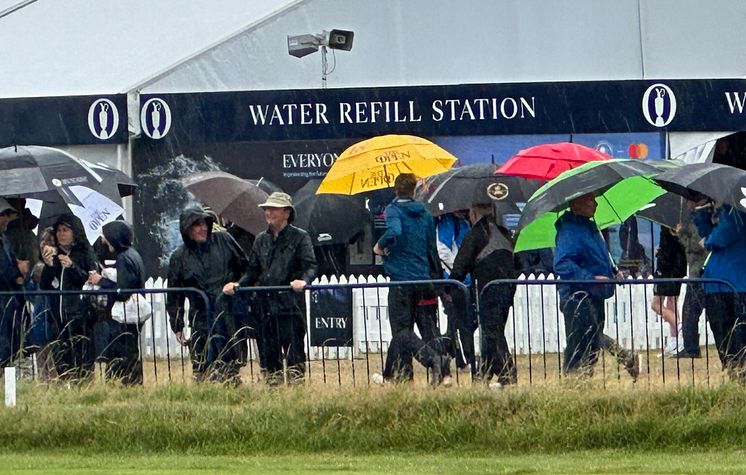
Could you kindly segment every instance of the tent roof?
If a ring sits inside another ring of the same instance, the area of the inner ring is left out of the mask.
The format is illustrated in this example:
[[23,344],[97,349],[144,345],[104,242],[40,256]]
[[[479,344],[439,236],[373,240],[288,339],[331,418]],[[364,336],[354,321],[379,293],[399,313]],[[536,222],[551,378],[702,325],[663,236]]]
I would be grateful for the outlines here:
[[[475,0],[467,3],[448,0],[189,0],[64,0],[38,0],[0,19],[2,97],[82,95],[138,91],[150,93],[278,89],[311,89],[320,87],[320,53],[298,59],[288,56],[285,36],[319,32],[336,28],[355,31],[354,50],[328,55],[336,69],[327,82],[330,87],[397,86],[470,83],[740,77],[746,73],[746,35],[741,35],[741,20],[746,14],[746,3],[729,0],[623,0],[615,1],[579,0],[551,2],[544,0]],[[0,9],[28,0],[0,0]]]
[[[83,0],[39,0],[0,18],[0,40],[2,59],[0,63],[1,97],[24,97],[124,93],[201,51],[255,26],[299,2],[300,0],[141,0],[114,1]],[[1,0],[0,11],[22,1]]]

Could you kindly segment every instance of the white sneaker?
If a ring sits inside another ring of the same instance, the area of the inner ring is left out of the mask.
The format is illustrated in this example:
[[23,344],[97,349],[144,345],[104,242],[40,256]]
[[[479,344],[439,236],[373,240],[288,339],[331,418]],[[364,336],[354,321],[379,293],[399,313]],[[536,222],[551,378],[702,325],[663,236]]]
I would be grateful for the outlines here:
[[501,390],[505,387],[499,382],[495,381],[489,383],[488,388],[491,390]]
[[385,380],[381,373],[375,372],[372,376],[372,380],[375,384],[383,386],[385,384]]
[[681,339],[678,337],[669,337],[667,346],[664,351],[666,356],[675,356],[679,351],[683,349],[683,345]]
[[453,381],[451,376],[449,375],[447,375],[443,377],[441,384],[441,385],[445,387],[450,387],[453,385]]

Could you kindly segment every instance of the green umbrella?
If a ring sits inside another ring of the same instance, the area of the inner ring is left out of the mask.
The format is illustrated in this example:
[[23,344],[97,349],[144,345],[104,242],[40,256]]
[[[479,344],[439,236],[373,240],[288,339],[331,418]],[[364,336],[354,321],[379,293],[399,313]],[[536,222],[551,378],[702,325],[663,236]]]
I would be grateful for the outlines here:
[[615,224],[620,224],[657,197],[665,193],[664,189],[654,182],[651,177],[661,172],[661,164],[653,164],[637,160],[610,160],[590,162],[563,173],[540,188],[529,200],[524,209],[518,226],[520,232],[514,251],[520,251],[554,247],[556,234],[555,221],[568,210],[570,201],[588,193],[596,193],[598,206],[593,218],[600,230]]

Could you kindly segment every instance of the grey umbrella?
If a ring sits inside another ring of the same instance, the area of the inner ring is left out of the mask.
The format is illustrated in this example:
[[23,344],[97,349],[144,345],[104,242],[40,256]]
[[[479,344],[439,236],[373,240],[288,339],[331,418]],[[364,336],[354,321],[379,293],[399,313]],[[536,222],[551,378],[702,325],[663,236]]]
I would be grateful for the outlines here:
[[218,171],[209,171],[195,174],[182,179],[183,186],[196,197],[209,206],[219,215],[228,219],[245,230],[255,235],[267,229],[264,212],[257,206],[265,201],[268,195],[259,185],[226,172]]

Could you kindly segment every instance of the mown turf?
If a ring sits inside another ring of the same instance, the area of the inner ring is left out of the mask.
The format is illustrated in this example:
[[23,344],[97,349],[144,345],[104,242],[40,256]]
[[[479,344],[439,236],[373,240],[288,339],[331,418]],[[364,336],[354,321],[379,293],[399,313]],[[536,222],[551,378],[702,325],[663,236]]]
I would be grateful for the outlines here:
[[72,474],[144,474],[173,475],[187,473],[212,474],[286,474],[291,473],[314,474],[342,473],[395,475],[440,474],[700,474],[743,474],[744,451],[680,452],[650,452],[609,450],[599,450],[537,456],[529,454],[503,455],[483,455],[474,453],[453,451],[407,454],[393,453],[389,454],[359,455],[336,452],[329,452],[321,454],[259,455],[242,454],[214,456],[187,454],[114,455],[47,451],[26,452],[13,454],[0,452],[0,472],[29,475]]
[[399,452],[466,451],[489,455],[547,453],[599,449],[652,450],[714,450],[739,449],[746,446],[746,391],[732,384],[710,389],[698,388],[611,391],[592,387],[540,389],[532,388],[492,392],[485,389],[362,388],[355,390],[321,390],[305,388],[288,388],[272,391],[249,388],[229,389],[210,385],[184,386],[175,384],[156,388],[126,388],[97,385],[80,388],[22,386],[15,409],[0,409],[0,447],[10,450],[56,449],[131,454],[174,452],[204,455],[317,453],[336,450],[359,455]]

